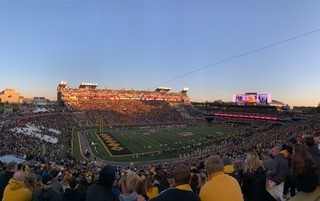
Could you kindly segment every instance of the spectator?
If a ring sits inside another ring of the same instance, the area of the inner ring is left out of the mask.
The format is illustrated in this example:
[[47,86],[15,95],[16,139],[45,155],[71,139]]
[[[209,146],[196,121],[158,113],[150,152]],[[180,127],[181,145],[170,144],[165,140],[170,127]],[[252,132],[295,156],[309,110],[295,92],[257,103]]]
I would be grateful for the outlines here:
[[280,153],[284,155],[286,158],[288,154],[287,147],[287,146],[285,143],[283,144],[282,145]]
[[291,145],[287,145],[287,150],[288,154],[286,158],[287,158],[288,164],[289,169],[291,169],[292,160],[293,152],[293,147]]
[[266,189],[266,173],[264,168],[260,165],[259,158],[258,154],[255,152],[249,152],[245,161],[244,166],[242,177],[243,184],[242,185],[242,191],[244,196],[244,200],[247,201],[275,201],[275,199],[270,195]]
[[202,172],[200,172],[199,175],[199,179],[198,183],[199,183],[198,187],[199,191],[200,193],[200,191],[203,186],[207,181],[208,179],[206,173]]
[[26,188],[27,188],[33,193],[35,193],[38,187],[39,187],[38,184],[37,177],[34,173],[30,173],[26,179],[25,184]]
[[264,150],[266,151],[262,151],[261,156],[263,161],[263,165],[266,171],[269,172],[267,171],[271,170],[273,164],[273,160],[270,155],[269,152],[270,151]]
[[1,172],[0,175],[0,200],[2,200],[3,196],[4,189],[5,189],[9,181],[13,176],[14,174],[17,170],[17,163],[13,162],[10,162],[7,164],[6,171]]
[[69,183],[70,179],[71,181],[72,176],[67,170],[64,174],[63,179],[61,183],[63,188],[63,192],[64,192],[66,188],[70,188]]
[[229,156],[223,156],[222,159],[224,166],[224,172],[229,175],[235,178],[239,183],[240,186],[241,182],[241,181],[238,170],[235,170],[234,166]]
[[163,175],[160,179],[160,185],[158,187],[160,193],[165,190],[169,188],[170,188],[170,184],[169,184],[167,175]]
[[52,177],[48,174],[46,174],[41,177],[41,189],[38,189],[35,193],[33,197],[32,201],[63,201],[62,195],[58,192],[52,189],[52,185],[51,187],[52,181]]
[[152,176],[149,176],[148,178],[147,176],[145,188],[146,189],[146,193],[150,200],[151,199],[155,197],[159,194],[159,190],[158,187],[155,186],[153,182],[153,180],[154,180]]
[[318,168],[316,163],[312,157],[307,151],[303,144],[294,144],[294,152],[292,162],[292,169],[291,173],[287,174],[286,175],[284,183],[283,192],[279,188],[276,192],[276,194],[280,199],[282,201],[286,200],[288,191],[290,187],[291,197],[295,196],[296,190],[306,192],[312,192],[316,189],[318,182]]
[[175,201],[179,200],[188,201],[200,201],[200,199],[192,190],[190,186],[190,182],[191,176],[189,167],[185,165],[178,165],[174,170],[174,178],[176,187],[171,189],[168,189],[159,194],[158,196],[150,200],[151,201],[164,201],[162,200],[169,201]]
[[82,193],[84,197],[86,197],[86,193],[88,189],[89,186],[86,178],[84,177],[80,178],[80,179],[78,187],[78,190]]
[[149,200],[149,198],[146,192],[145,183],[146,182],[142,180],[142,179],[140,179],[137,185],[137,189],[136,191],[139,196],[140,194],[143,198],[138,198],[140,199],[138,200],[143,200],[143,199],[144,197],[145,200]]
[[204,185],[200,191],[200,195],[201,201],[214,201],[218,200],[229,201],[243,201],[243,196],[241,192],[241,189],[237,180],[223,172],[224,168],[223,162],[219,156],[215,155],[208,158],[205,163],[205,168],[208,173],[209,177],[209,181]]
[[120,179],[120,175],[116,174],[115,177],[111,190],[116,196],[117,194],[117,198],[121,193],[121,192],[118,187],[118,183]]
[[268,171],[267,178],[272,181],[276,183],[276,185],[278,185],[283,182],[284,182],[285,178],[285,176],[289,171],[288,162],[284,155],[280,153],[280,148],[276,146],[272,148],[272,154],[274,157],[273,164],[271,170]]
[[315,144],[315,142],[313,138],[314,137],[308,137],[304,139],[304,141],[307,147],[307,149],[309,153],[313,158],[316,162],[318,167],[318,185],[320,185],[320,151]]
[[119,201],[118,197],[111,191],[112,186],[115,176],[115,168],[109,165],[106,165],[101,169],[97,183],[90,186],[86,194],[86,200],[95,201],[104,201],[106,200]]
[[123,180],[121,184],[122,194],[120,194],[119,199],[121,201],[130,201],[145,200],[143,196],[142,195],[138,195],[137,190],[139,180],[140,182],[140,177],[134,172],[133,171],[129,171],[125,176],[124,174]]
[[314,134],[314,140],[317,145],[319,150],[320,150],[320,130],[317,130]]
[[58,192],[62,195],[63,195],[64,190],[62,185],[58,180],[58,178],[60,171],[59,171],[56,169],[52,169],[50,172],[50,174],[52,178],[52,183],[51,185],[53,190],[54,190]]
[[190,185],[192,189],[195,194],[199,195],[200,190],[199,187],[199,177],[195,172],[193,175],[192,173]]
[[13,176],[10,180],[4,191],[3,197],[2,201],[31,201],[32,195],[31,191],[28,189],[24,187],[25,176],[22,172],[18,171],[16,172],[15,172]]
[[66,201],[84,201],[85,199],[85,198],[81,192],[77,189],[77,184],[78,186],[77,179],[74,177],[73,177],[69,180],[69,184],[70,188],[66,188],[64,193],[63,196],[63,200]]

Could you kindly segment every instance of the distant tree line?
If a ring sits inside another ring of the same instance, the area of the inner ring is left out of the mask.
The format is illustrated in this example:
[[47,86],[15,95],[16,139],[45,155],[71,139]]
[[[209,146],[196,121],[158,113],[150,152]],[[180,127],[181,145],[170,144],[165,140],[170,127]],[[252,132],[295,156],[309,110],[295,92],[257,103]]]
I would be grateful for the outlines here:
[[320,114],[320,102],[317,107],[313,107],[299,106],[295,106],[293,107],[293,111],[301,111],[302,113],[313,114]]

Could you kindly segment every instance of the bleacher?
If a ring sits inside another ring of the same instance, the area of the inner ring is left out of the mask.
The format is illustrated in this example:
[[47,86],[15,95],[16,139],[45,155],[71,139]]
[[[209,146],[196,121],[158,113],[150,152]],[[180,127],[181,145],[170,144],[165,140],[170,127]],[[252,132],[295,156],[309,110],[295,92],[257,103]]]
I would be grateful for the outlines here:
[[[314,191],[310,193],[301,192],[297,193],[294,197],[288,199],[288,200],[293,201],[320,201],[320,186],[318,186],[315,191]],[[275,199],[280,200],[276,194],[276,190],[280,187],[284,188],[283,187],[284,183],[282,183],[277,186],[270,189],[268,191]]]
[[81,125],[92,125],[92,122],[84,112],[74,112],[73,115],[76,119]]
[[243,105],[245,106],[239,105],[230,105],[226,107],[226,111],[224,112],[233,113],[238,113],[255,114],[273,115],[277,115],[278,113],[277,108],[274,106],[253,106]]
[[188,118],[178,111],[173,105],[178,103],[185,104],[189,104],[189,98],[186,90],[179,92],[170,92],[170,88],[158,88],[154,91],[134,90],[128,90],[100,89],[96,89],[97,85],[96,83],[82,83],[79,88],[66,88],[65,85],[58,85],[58,95],[60,95],[60,100],[64,103],[58,105],[65,105],[68,110],[77,113],[75,116],[79,123],[85,125],[89,123],[107,125],[147,124],[160,123],[185,123]]

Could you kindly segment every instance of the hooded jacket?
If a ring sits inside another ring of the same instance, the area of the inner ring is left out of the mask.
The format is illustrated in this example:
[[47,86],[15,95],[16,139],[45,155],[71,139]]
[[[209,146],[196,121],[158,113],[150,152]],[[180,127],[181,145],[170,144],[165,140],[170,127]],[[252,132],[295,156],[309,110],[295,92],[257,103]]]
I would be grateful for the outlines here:
[[32,195],[31,191],[29,189],[25,188],[24,187],[24,182],[22,181],[18,181],[14,179],[10,179],[9,183],[6,187],[4,191],[3,198],[2,200],[5,201],[14,201],[12,200],[21,201],[31,201]]
[[115,176],[115,171],[113,167],[109,165],[106,165],[101,169],[97,183],[89,187],[86,194],[86,200],[95,201],[106,201],[104,200],[113,201],[119,201],[118,197],[111,191],[111,189]]
[[8,171],[4,171],[0,173],[0,200],[2,200],[3,196],[4,190],[6,187],[9,181],[13,176],[14,172]]
[[225,165],[224,168],[224,172],[229,175],[233,177],[237,180],[240,185],[241,183],[241,178],[238,171],[234,169],[234,166],[232,165]]

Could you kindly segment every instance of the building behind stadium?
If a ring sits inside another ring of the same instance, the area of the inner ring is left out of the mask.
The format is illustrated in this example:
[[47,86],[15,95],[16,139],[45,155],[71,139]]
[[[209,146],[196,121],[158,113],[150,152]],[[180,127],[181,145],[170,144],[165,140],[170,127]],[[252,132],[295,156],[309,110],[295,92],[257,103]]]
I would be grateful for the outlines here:
[[0,92],[0,102],[7,103],[21,103],[23,102],[23,98],[24,97],[20,96],[20,93],[15,91],[15,90],[11,88],[8,88],[4,90],[5,91]]

